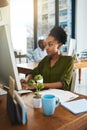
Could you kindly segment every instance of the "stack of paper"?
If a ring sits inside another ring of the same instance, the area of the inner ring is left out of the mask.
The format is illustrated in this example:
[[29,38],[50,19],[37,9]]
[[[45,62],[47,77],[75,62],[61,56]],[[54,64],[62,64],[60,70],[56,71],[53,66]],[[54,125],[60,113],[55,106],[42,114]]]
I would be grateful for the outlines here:
[[52,94],[59,98],[61,103],[64,102],[69,101],[78,97],[79,95],[73,93],[69,91],[57,89],[47,89],[49,90],[44,90],[39,93],[43,95],[42,96],[45,94]]
[[60,104],[70,111],[75,114],[84,113],[82,112],[87,112],[87,100],[85,99],[78,99],[80,100],[69,101],[71,102],[67,102]]
[[7,91],[3,90],[5,89],[0,88],[0,95],[8,94],[7,93]]

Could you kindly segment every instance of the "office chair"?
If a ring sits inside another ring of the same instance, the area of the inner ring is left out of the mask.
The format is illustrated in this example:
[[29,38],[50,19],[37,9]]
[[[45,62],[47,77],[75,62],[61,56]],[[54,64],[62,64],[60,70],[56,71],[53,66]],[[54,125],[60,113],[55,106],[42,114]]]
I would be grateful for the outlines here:
[[[74,57],[76,53],[76,39],[71,38],[70,40],[68,52],[68,56],[70,56]],[[76,70],[73,70],[73,74],[71,86],[71,91],[74,92],[75,92],[75,88],[76,76]]]
[[75,92],[75,89],[76,85],[75,87],[76,79],[76,70],[73,70],[73,74],[72,78],[71,89],[72,92]]

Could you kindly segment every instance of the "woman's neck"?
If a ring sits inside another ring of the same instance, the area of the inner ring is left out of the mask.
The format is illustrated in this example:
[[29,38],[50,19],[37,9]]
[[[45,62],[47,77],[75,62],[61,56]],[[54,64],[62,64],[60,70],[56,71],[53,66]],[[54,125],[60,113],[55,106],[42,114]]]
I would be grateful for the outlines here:
[[58,60],[60,56],[60,52],[55,53],[52,57],[51,55],[51,60]]
[[60,57],[60,54],[56,53],[56,54],[52,56],[50,61],[50,65],[52,68],[59,59]]

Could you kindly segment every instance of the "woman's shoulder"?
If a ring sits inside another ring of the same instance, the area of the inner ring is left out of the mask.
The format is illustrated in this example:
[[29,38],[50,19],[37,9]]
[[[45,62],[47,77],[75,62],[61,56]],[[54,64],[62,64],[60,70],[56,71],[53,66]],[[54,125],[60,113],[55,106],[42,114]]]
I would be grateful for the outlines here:
[[65,55],[61,55],[61,59],[67,61],[73,61],[75,59],[71,56]]
[[41,64],[46,63],[48,60],[49,59],[48,56],[46,56],[38,63]]
[[47,61],[49,59],[47,55],[40,61]]

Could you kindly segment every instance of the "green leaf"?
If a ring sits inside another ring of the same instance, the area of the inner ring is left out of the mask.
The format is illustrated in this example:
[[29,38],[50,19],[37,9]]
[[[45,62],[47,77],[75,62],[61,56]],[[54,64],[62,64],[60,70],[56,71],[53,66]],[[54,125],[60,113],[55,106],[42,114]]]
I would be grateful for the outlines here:
[[32,79],[30,79],[28,83],[29,86],[31,86],[35,84],[35,81]]
[[44,88],[44,84],[40,83],[38,84],[36,85],[38,86],[36,86],[39,91]]
[[42,75],[40,74],[39,74],[35,76],[34,79],[35,81],[43,79]]

